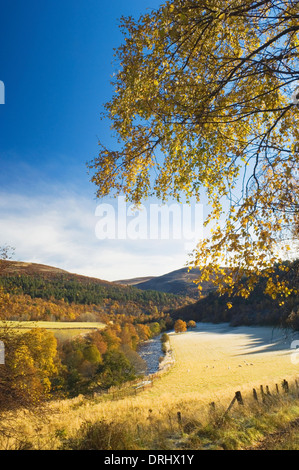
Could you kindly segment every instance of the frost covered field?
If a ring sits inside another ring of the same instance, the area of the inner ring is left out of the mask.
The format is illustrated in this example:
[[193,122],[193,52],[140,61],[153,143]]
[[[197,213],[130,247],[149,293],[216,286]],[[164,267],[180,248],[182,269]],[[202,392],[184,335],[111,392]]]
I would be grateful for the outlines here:
[[155,384],[156,391],[164,387],[177,397],[196,392],[203,399],[220,399],[225,396],[234,394],[235,390],[251,391],[261,385],[267,385],[275,389],[275,383],[281,384],[282,379],[293,380],[299,375],[299,353],[295,350],[297,340],[299,345],[299,334],[269,327],[231,327],[227,324],[216,324],[198,323],[195,330],[180,334],[170,333],[170,342],[175,356],[175,365],[169,373]]

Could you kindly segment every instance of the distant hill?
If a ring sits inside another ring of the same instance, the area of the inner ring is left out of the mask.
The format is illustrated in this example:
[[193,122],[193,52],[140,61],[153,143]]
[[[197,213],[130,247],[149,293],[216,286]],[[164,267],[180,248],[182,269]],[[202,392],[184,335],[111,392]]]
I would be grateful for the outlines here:
[[[200,270],[195,268],[190,271],[186,268],[182,268],[168,273],[161,276],[146,278],[136,278],[125,280],[115,281],[115,283],[125,285],[135,286],[143,290],[154,290],[162,292],[192,297],[193,298],[198,298],[198,288],[194,281],[199,277]],[[205,295],[215,289],[215,288],[211,282],[205,282],[203,286],[202,294]]]
[[146,277],[142,277],[129,279],[121,280],[114,281],[114,283],[126,286],[130,286],[132,285],[136,286],[147,281],[149,281],[155,278],[155,276],[150,276]]
[[157,291],[150,289],[142,290],[133,285],[123,285],[96,278],[76,274],[54,267],[41,264],[25,262],[0,260],[0,283],[7,292],[29,295],[32,298],[38,297],[48,300],[52,298],[59,300],[63,299],[70,303],[85,304],[96,304],[100,305],[104,303],[106,299],[123,303],[130,302],[136,302],[141,305],[146,305],[151,301],[159,308],[166,306],[173,306],[174,308],[185,303],[184,297],[175,295],[171,292]]
[[68,271],[52,266],[35,263],[27,262],[14,261],[0,260],[0,276],[10,276],[21,275],[37,277],[44,279],[53,279],[62,278],[70,280],[76,280],[82,282],[94,282],[99,284],[108,285],[114,285],[111,282],[97,278],[90,277],[78,274],[68,272]]

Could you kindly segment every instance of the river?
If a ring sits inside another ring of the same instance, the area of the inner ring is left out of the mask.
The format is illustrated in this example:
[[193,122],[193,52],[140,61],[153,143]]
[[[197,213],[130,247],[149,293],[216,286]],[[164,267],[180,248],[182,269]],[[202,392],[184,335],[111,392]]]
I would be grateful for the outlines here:
[[162,351],[161,334],[153,339],[146,341],[139,346],[138,352],[139,356],[145,361],[147,365],[147,369],[145,372],[147,375],[155,373],[159,370],[159,358],[164,355]]

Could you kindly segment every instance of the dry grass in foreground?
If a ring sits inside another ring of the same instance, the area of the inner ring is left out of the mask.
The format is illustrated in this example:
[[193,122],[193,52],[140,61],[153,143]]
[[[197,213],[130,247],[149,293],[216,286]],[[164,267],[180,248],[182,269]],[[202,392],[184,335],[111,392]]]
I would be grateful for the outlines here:
[[[236,405],[226,414],[226,407],[219,405],[214,410],[211,406],[203,408],[197,401],[164,403],[164,408],[148,409],[141,396],[134,400],[125,399],[114,402],[80,397],[58,403],[53,403],[36,416],[23,411],[2,421],[1,428],[6,425],[6,434],[1,433],[0,448],[11,450],[19,449],[42,450],[167,450],[211,450],[268,449],[277,448],[298,450],[298,435],[299,399],[293,389],[290,393],[274,396],[265,403],[254,401],[245,396],[244,406]],[[112,416],[111,409],[117,414]],[[177,410],[182,410],[179,416]]]

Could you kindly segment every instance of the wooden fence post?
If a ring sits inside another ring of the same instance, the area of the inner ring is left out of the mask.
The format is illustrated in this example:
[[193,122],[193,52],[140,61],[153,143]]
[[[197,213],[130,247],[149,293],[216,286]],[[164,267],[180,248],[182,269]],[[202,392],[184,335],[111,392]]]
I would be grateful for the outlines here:
[[224,419],[233,406],[236,400],[237,402],[238,400],[239,405],[243,405],[244,404],[243,401],[242,396],[240,391],[236,391],[238,392],[235,392],[235,395],[226,411],[225,412],[222,419]]
[[235,394],[236,399],[239,405],[244,405],[243,399],[240,391],[237,391]]
[[223,416],[223,420],[228,413],[234,404],[236,400],[236,395],[235,395],[226,411]]
[[258,401],[258,396],[255,388],[253,388],[253,394],[254,400]]
[[263,387],[263,385],[260,385],[260,390],[262,398],[263,403],[265,400],[265,393]]
[[282,383],[282,386],[286,394],[287,393],[289,392],[289,386],[288,382],[284,379]]
[[214,412],[216,408],[216,406],[215,402],[211,402],[210,405],[210,410]]

